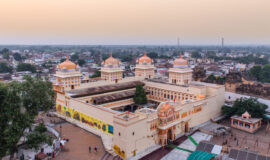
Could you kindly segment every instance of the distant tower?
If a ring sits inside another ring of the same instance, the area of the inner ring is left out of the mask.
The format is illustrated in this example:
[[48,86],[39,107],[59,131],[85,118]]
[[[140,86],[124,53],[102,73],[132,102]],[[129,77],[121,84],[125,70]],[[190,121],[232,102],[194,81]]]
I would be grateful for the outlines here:
[[138,76],[141,77],[141,76],[147,78],[154,78],[155,76],[155,68],[153,64],[153,60],[146,55],[146,53],[144,53],[144,56],[143,56],[137,60],[137,63],[135,69],[135,76],[138,77]]
[[224,47],[224,38],[222,36],[221,41],[221,46],[223,50]]
[[182,58],[182,56],[180,53],[180,57],[174,60],[174,64],[173,68],[170,68],[169,71],[169,82],[173,84],[184,85],[185,85],[189,84],[192,80],[192,70],[188,65],[188,61]]
[[101,79],[117,83],[120,79],[121,81],[123,77],[123,71],[120,66],[121,62],[112,56],[112,53],[110,53],[110,57],[106,59],[106,60],[102,62],[101,75]]
[[180,38],[178,36],[177,41],[178,50],[180,50]]

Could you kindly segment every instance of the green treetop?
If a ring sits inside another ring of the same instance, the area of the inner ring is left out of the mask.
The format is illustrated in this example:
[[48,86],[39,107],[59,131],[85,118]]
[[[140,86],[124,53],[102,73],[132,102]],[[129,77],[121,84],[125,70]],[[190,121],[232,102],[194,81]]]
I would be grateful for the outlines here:
[[17,66],[17,70],[18,72],[25,71],[29,71],[33,73],[36,73],[36,67],[28,63],[22,63]]
[[147,103],[147,99],[145,91],[142,85],[137,85],[136,88],[135,94],[133,100],[134,98],[134,102],[139,105],[145,104]]
[[[17,145],[21,137],[25,135],[25,129],[30,128],[34,122],[35,117],[38,115],[38,111],[46,111],[54,105],[55,101],[55,94],[52,87],[52,83],[47,79],[43,80],[39,77],[33,78],[29,76],[25,76],[22,82],[14,81],[6,84],[0,83],[0,138],[0,158],[8,154],[12,154],[11,155],[17,151]],[[38,135],[32,135],[32,138],[30,135],[30,140],[36,139]],[[37,128],[37,132],[43,131],[42,126]],[[28,144],[33,144],[32,141]]]
[[0,62],[0,73],[11,73],[12,71],[12,67],[10,66],[6,63]]
[[222,108],[222,112],[228,117],[235,115],[239,115],[239,116],[243,114],[243,113],[247,111],[251,116],[251,117],[258,118],[264,118],[264,116],[266,113],[267,105],[264,104],[257,101],[257,99],[253,98],[240,98],[235,101],[232,107],[224,106]]

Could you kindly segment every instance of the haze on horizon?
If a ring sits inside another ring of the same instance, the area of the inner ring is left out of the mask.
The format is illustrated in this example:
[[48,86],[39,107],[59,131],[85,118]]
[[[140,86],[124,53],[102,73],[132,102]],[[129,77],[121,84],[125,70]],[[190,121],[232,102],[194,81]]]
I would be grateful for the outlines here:
[[246,45],[250,44],[257,45],[261,44],[266,45],[270,45],[270,23],[269,19],[270,15],[270,0],[165,0],[61,0],[1,0],[0,5],[0,44],[55,44],[120,45],[173,45],[177,44],[177,37],[180,37],[180,43],[186,45],[219,45],[221,37],[225,37],[225,44],[238,45]]

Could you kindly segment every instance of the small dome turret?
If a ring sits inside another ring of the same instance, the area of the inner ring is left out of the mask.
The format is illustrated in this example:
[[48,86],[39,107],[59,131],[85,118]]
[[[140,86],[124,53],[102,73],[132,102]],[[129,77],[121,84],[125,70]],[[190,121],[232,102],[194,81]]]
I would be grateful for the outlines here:
[[147,55],[145,51],[144,55],[145,56],[143,56],[137,60],[137,63],[148,63],[149,64],[153,62],[153,60],[149,57]]
[[112,51],[110,54],[110,57],[106,59],[106,60],[101,63],[104,65],[119,65],[122,63],[120,61],[112,56]]
[[182,58],[182,55],[180,54],[179,58],[175,59],[173,63],[174,63],[175,66],[187,66],[188,65],[188,61]]
[[78,68],[78,65],[77,65],[71,61],[70,61],[68,56],[67,56],[65,61],[61,63],[57,66],[57,68],[62,69],[74,69]]

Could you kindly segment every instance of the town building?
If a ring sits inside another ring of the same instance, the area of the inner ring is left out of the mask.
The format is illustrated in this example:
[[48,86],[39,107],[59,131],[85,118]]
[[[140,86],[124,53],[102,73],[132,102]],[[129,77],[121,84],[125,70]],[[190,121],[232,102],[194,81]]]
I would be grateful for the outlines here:
[[251,118],[251,116],[247,111],[240,116],[235,115],[231,117],[231,126],[238,129],[251,133],[253,133],[257,131],[261,126],[261,124],[262,118]]
[[[76,82],[79,75],[78,66],[69,62],[64,62],[58,65],[58,70],[56,73],[57,81],[54,87],[57,94],[56,105],[57,113],[67,119],[71,119],[70,122],[86,126],[102,134],[108,135],[111,139],[111,148],[123,159],[129,159],[137,155],[142,154],[145,150],[150,149],[154,146],[163,146],[176,139],[193,128],[216,117],[220,116],[225,97],[224,94],[225,91],[224,86],[220,85],[192,81],[192,71],[189,66],[187,60],[183,59],[181,56],[174,61],[174,67],[169,70],[169,78],[155,78],[153,60],[145,55],[137,60],[136,71],[136,76],[132,77],[122,78],[123,70],[120,69],[121,62],[111,56],[104,61],[101,70],[101,80],[87,83]],[[146,105],[138,105],[134,103],[133,99],[137,85],[142,85],[146,91],[148,102]]]

